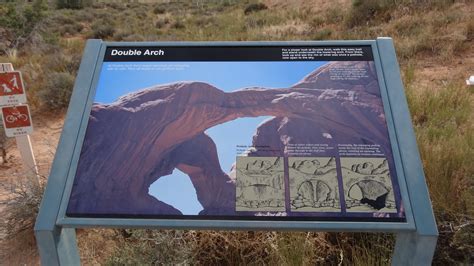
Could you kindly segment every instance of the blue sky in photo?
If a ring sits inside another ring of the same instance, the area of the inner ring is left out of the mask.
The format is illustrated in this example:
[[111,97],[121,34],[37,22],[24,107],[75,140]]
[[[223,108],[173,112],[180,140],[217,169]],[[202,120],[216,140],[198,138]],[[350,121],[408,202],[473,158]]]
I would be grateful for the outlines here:
[[[94,102],[103,103],[111,103],[115,101],[121,96],[149,87],[169,83],[181,81],[197,81],[206,82],[224,91],[229,92],[248,87],[283,88],[292,86],[308,74],[326,63],[319,61],[306,61],[286,62],[104,62],[102,68]],[[227,173],[235,161],[236,153],[236,145],[250,145],[257,126],[270,117],[255,117],[253,118],[241,118],[210,128],[206,132],[215,142],[222,170]],[[196,192],[188,176],[177,169],[170,175],[162,177],[150,186],[149,194],[168,204],[180,210],[183,214],[196,215],[203,208],[197,199]],[[149,68],[149,70],[138,69],[141,67]],[[173,66],[171,69],[163,66]]]

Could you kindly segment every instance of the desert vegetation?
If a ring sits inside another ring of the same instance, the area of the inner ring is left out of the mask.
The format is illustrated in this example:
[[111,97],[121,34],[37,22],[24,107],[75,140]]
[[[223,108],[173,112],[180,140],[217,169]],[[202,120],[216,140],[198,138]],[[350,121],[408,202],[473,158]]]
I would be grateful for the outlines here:
[[[17,70],[21,70],[28,90],[28,100],[37,119],[63,114],[66,110],[85,42],[89,37],[113,41],[220,41],[372,39],[381,36],[389,36],[394,39],[426,177],[440,233],[434,264],[473,264],[474,166],[470,159],[474,156],[473,90],[463,83],[467,76],[474,74],[474,4],[470,1],[438,0],[360,0],[350,1],[300,0],[293,3],[278,0],[256,1],[251,0],[167,1],[80,1],[10,0],[0,4],[0,62],[11,62]],[[395,236],[388,234],[350,233],[179,231],[105,229],[77,230],[82,261],[87,264],[131,265],[152,264],[272,264],[295,265],[328,264],[389,264]],[[3,185],[1,203],[1,261],[21,263],[35,263],[24,258],[30,255],[37,259],[32,231],[32,226],[41,196],[41,190],[30,192],[20,181],[10,181],[13,166],[1,159],[0,176]],[[0,135],[0,148],[5,146],[7,162],[15,148],[12,141]],[[41,170],[46,179],[52,154]],[[56,143],[50,143],[53,152]]]

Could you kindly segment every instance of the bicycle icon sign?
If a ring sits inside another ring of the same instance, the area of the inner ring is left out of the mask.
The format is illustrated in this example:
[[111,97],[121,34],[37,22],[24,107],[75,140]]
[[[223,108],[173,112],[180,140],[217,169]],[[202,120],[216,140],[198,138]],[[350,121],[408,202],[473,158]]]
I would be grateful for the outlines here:
[[21,106],[5,107],[1,107],[2,111],[3,123],[5,130],[7,136],[12,137],[29,134],[32,133],[32,126],[30,113],[28,105],[19,105]]
[[26,122],[28,120],[28,116],[22,113],[21,113],[17,110],[16,109],[13,113],[7,116],[6,117],[5,119],[6,123],[11,124],[15,123],[17,121],[22,121]]
[[6,72],[0,73],[0,105],[14,105],[26,102],[26,97],[22,77],[20,72],[15,71],[13,72]]

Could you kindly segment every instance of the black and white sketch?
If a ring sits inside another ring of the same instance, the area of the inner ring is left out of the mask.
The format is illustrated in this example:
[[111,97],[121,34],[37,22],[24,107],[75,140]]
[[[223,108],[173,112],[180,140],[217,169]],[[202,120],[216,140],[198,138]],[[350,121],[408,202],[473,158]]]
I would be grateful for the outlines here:
[[236,211],[285,211],[285,197],[284,174],[283,157],[256,157],[238,156],[236,166]]
[[336,162],[334,157],[289,157],[289,171],[290,199],[291,211],[296,212],[341,212],[339,195]]
[[347,212],[385,212],[394,213],[398,210],[396,208],[394,194],[387,160],[384,158],[357,158],[347,157],[341,159],[343,183],[344,187],[344,193]]

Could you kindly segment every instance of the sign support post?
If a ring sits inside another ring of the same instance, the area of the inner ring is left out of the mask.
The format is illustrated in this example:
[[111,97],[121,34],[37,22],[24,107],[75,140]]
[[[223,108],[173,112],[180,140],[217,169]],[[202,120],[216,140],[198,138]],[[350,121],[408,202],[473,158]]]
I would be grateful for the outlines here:
[[23,135],[15,137],[18,148],[21,156],[23,160],[24,169],[26,174],[30,180],[29,186],[34,187],[39,187],[39,178],[37,166],[35,158],[32,147],[31,140],[29,135]]
[[[25,171],[25,174],[29,180],[27,185],[30,190],[32,190],[39,187],[39,176],[36,162],[31,143],[30,135],[26,134],[23,135],[19,135],[15,136],[16,142],[23,162],[23,166]],[[11,63],[0,63],[0,72],[13,72],[14,69]],[[30,119],[30,124],[32,119],[29,117],[27,118]]]
[[377,46],[380,54],[385,55],[381,57],[382,67],[388,94],[393,104],[391,104],[392,112],[397,114],[394,118],[395,127],[400,147],[400,152],[404,171],[407,177],[406,180],[411,205],[417,230],[414,232],[398,232],[392,260],[392,265],[421,265],[430,264],[435,251],[438,236],[438,232],[424,175],[421,159],[417,145],[406,98],[400,76],[401,76],[392,39],[390,38],[377,38]]
[[84,103],[88,98],[96,63],[99,56],[99,51],[102,44],[101,40],[91,40],[87,42],[72,94],[71,100],[61,136],[53,163],[51,171],[36,221],[34,229],[42,265],[80,265],[80,259],[77,245],[75,228],[66,228],[57,224],[61,200],[63,196],[69,170],[68,167],[71,163],[72,156],[75,144],[74,141],[70,141],[69,137],[77,138],[78,133],[75,129],[75,125],[79,124],[82,118],[78,113],[83,113],[85,108]]

